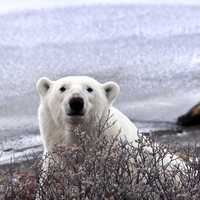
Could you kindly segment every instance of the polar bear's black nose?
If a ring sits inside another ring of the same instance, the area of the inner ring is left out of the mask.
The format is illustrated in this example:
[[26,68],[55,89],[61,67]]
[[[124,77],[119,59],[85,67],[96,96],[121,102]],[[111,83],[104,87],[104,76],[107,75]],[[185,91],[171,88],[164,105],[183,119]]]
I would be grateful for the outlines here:
[[84,102],[83,98],[79,97],[72,97],[69,102],[69,105],[71,110],[73,114],[81,114],[83,110],[84,106]]

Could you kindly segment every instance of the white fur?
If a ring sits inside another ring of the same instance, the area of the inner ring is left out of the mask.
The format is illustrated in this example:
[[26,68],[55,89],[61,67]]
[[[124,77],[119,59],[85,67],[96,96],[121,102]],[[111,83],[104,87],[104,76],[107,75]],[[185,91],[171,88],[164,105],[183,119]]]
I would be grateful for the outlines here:
[[[111,117],[112,122],[115,122],[106,132],[105,134],[110,134],[114,136],[119,135],[122,139],[126,139],[136,147],[138,146],[137,140],[138,138],[136,126],[122,113],[117,109],[112,106],[112,104],[118,95],[120,90],[119,86],[114,82],[109,82],[102,84],[92,78],[84,76],[69,76],[56,81],[52,81],[47,78],[42,78],[38,80],[37,89],[40,96],[40,104],[38,113],[40,130],[44,148],[44,154],[52,152],[55,146],[58,145],[70,146],[76,144],[77,140],[72,131],[78,126],[82,125],[88,128],[92,127],[95,123],[95,119],[104,119],[108,118],[108,112]],[[78,95],[84,99],[84,116],[80,117],[70,117],[65,113],[69,108],[69,99],[75,95]],[[173,156],[174,160],[171,165],[180,165],[184,166],[184,162],[175,155],[168,154],[164,160],[166,164],[170,161]],[[62,93],[59,89],[64,86],[67,90]],[[91,87],[94,92],[89,93],[86,88]],[[151,149],[147,147],[146,150],[151,152]]]
[[[120,136],[132,142],[136,145],[135,140],[138,139],[136,126],[123,114],[118,110],[111,106],[113,102],[118,95],[120,90],[119,86],[113,82],[109,82],[102,84],[95,80],[89,77],[83,76],[71,76],[60,79],[56,81],[52,81],[47,78],[42,78],[38,80],[37,87],[38,92],[40,96],[40,103],[38,115],[39,115],[39,122],[40,130],[44,147],[44,153],[51,152],[53,148],[57,145],[64,144],[65,146],[69,146],[76,143],[76,139],[72,133],[72,130],[77,126],[81,124],[88,125],[92,125],[94,117],[101,118],[106,118],[107,113],[109,112],[115,122],[109,130],[108,134],[117,135],[120,131]],[[68,109],[68,105],[69,99],[74,95],[79,95],[84,99],[85,105],[84,109],[86,114],[81,118],[77,117],[72,120],[69,116],[66,115],[65,110]],[[66,91],[62,93],[60,89],[63,85],[66,89]],[[86,89],[90,87],[94,90],[90,94]]]
[[[119,135],[122,139],[129,140],[136,148],[139,144],[135,142],[138,138],[136,126],[122,113],[117,109],[112,106],[112,104],[119,93],[120,89],[118,85],[113,82],[109,82],[102,84],[89,77],[81,76],[72,76],[60,79],[56,81],[52,81],[47,78],[42,78],[38,80],[37,89],[40,96],[40,104],[38,112],[39,118],[39,126],[44,148],[44,156],[47,153],[51,153],[55,146],[58,145],[70,146],[77,143],[77,139],[73,133],[73,130],[78,126],[82,125],[88,128],[92,127],[95,123],[95,119],[104,119],[108,118],[108,112],[114,125],[109,128],[105,134],[110,134],[114,136]],[[66,109],[68,112],[69,106],[69,99],[75,95],[81,96],[84,100],[84,111],[85,113],[83,117],[69,117],[66,113]],[[43,162],[43,173],[40,179],[40,184],[43,185],[50,162],[48,158]],[[174,155],[175,161],[171,165],[182,165],[184,164]],[[168,163],[171,159],[172,155],[169,153],[163,162]],[[59,89],[64,86],[67,90],[62,93]],[[86,88],[91,87],[94,92],[89,93]],[[40,196],[38,192],[35,200],[40,200]],[[151,151],[151,149],[146,148],[146,150]]]

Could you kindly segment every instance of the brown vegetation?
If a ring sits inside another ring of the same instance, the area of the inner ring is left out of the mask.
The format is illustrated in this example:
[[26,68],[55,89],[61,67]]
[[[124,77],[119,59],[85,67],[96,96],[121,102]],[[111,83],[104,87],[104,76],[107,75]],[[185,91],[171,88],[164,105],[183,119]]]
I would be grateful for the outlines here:
[[[46,156],[51,160],[47,175],[43,181],[43,184],[39,181],[43,173],[41,169],[41,160],[35,154],[34,161],[26,170],[17,170],[12,164],[5,169],[0,171],[0,199],[5,200],[34,200],[37,193],[41,200],[99,200],[103,199],[108,200],[166,200],[195,200],[200,199],[200,164],[198,160],[198,155],[195,148],[189,149],[185,149],[184,155],[191,158],[186,160],[185,168],[183,169],[178,166],[174,166],[169,170],[168,166],[173,162],[172,160],[167,163],[162,162],[168,153],[169,148],[162,145],[154,145],[153,140],[142,137],[138,140],[138,147],[136,148],[127,142],[108,137],[103,134],[103,129],[100,129],[92,136],[83,131],[75,130],[74,133],[79,137],[79,145],[66,148],[61,146],[57,147],[55,152]],[[147,146],[152,149],[149,153],[143,149]]]

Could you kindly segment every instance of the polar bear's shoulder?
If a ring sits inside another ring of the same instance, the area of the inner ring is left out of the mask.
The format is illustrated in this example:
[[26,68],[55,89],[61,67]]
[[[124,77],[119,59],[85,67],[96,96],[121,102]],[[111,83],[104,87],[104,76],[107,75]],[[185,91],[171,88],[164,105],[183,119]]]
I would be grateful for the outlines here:
[[127,117],[121,112],[117,109],[113,107],[110,108],[110,113],[117,124],[116,124],[117,126],[120,130],[120,137],[125,138],[129,141],[135,143],[135,139],[136,141],[138,138],[138,131],[134,123]]

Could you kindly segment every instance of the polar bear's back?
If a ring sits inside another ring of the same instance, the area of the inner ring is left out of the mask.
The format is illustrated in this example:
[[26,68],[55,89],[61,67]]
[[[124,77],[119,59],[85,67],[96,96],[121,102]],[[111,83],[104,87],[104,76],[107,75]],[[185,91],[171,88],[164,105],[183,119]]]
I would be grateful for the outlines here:
[[132,122],[121,112],[117,109],[113,107],[110,108],[111,115],[112,115],[114,120],[116,120],[115,130],[116,129],[118,129],[118,132],[120,129],[120,136],[122,139],[126,139],[130,142],[132,142],[136,145],[137,145],[135,141],[136,140],[138,139],[138,132],[136,127],[133,122]]

